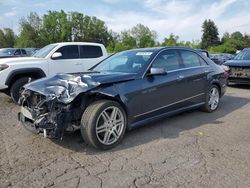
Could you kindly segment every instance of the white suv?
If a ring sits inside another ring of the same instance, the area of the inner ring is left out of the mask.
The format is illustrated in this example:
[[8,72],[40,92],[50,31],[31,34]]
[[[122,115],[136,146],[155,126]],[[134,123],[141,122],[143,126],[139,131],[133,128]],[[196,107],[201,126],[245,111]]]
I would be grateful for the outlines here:
[[74,73],[87,71],[90,68],[108,56],[107,52],[104,45],[96,43],[76,42],[66,42],[62,43],[57,43],[48,45],[41,49],[37,52],[31,57],[8,58],[0,59],[0,90],[7,91],[11,96],[14,101],[17,102],[19,98],[20,94],[20,90],[22,86],[31,81],[37,79],[48,76],[52,76],[58,73]]

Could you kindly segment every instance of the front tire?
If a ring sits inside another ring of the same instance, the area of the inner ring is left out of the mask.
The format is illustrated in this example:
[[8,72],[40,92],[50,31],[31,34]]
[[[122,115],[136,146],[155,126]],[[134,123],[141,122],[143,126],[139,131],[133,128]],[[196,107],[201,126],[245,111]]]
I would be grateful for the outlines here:
[[124,110],[118,102],[107,100],[100,100],[102,101],[97,101],[89,105],[84,112],[81,121],[81,132],[82,136],[86,143],[98,149],[106,150],[112,148],[118,144],[122,139],[124,135],[127,125],[127,119],[126,114]]
[[10,94],[13,101],[17,104],[20,97],[21,93],[22,90],[21,90],[24,85],[28,83],[31,79],[30,77],[24,77],[17,79],[11,86],[10,90]]
[[220,91],[218,87],[219,86],[213,85],[211,85],[208,90],[206,95],[206,99],[205,104],[203,108],[203,111],[208,112],[210,113],[215,111],[218,108],[220,100]]

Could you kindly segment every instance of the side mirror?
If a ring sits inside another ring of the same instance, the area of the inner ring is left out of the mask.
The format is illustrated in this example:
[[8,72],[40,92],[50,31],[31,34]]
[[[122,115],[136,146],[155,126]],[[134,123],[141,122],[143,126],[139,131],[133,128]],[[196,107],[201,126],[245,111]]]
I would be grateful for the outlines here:
[[58,58],[62,57],[62,53],[60,52],[55,52],[51,57],[51,59],[60,59]]
[[150,72],[149,75],[162,75],[167,74],[166,70],[163,68],[152,68],[154,67],[150,68]]

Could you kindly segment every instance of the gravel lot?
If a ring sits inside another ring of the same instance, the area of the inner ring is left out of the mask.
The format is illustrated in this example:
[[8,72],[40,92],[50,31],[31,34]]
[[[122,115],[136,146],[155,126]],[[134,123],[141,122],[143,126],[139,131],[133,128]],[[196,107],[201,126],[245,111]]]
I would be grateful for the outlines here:
[[117,147],[109,151],[99,151],[85,145],[79,132],[65,135],[63,141],[53,141],[31,133],[25,130],[17,121],[17,114],[19,107],[14,105],[6,95],[0,93],[0,187],[110,187],[225,187],[249,187],[250,183],[250,86],[229,87],[227,93],[221,100],[221,104],[217,112],[211,114],[195,111],[181,114],[129,132],[125,136],[123,142]]

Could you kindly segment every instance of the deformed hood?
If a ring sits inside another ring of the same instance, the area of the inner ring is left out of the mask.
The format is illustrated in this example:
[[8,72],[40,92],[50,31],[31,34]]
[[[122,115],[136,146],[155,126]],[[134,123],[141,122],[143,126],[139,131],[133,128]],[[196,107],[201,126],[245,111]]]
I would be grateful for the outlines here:
[[36,81],[29,83],[24,86],[25,91],[29,90],[34,91],[41,94],[46,96],[48,99],[57,98],[61,102],[65,103],[69,103],[73,101],[75,97],[81,93],[86,92],[101,85],[106,84],[114,83],[124,81],[131,80],[135,78],[135,74],[113,73],[83,73],[81,74],[58,74],[52,77],[40,79]]

